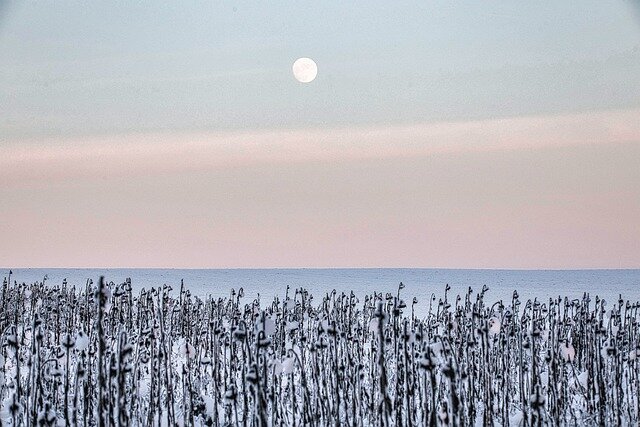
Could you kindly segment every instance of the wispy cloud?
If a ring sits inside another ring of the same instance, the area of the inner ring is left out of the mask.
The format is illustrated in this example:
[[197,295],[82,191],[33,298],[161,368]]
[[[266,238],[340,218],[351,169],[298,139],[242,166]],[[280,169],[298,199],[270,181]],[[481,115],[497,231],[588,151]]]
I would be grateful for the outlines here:
[[269,163],[313,162],[412,157],[498,150],[528,150],[552,146],[640,142],[640,109],[548,116],[533,116],[477,121],[431,123],[408,125],[252,132],[136,134],[78,139],[50,139],[16,143],[9,141],[0,146],[0,180],[6,185],[17,186],[22,184],[81,178],[174,173]]

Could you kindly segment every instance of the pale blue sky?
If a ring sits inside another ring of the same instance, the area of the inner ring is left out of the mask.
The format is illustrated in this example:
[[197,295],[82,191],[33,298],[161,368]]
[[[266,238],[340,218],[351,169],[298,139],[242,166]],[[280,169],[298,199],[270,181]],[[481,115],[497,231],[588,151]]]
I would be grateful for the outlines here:
[[[162,130],[174,131],[314,127],[454,120],[626,108],[640,106],[640,20],[633,12],[634,1],[604,1],[600,0],[528,2],[480,1],[384,1],[356,2],[330,1],[208,2],[175,2],[150,5],[146,2],[62,1],[6,2],[0,22],[0,134],[3,139],[34,136],[104,134]],[[313,57],[321,70],[315,83],[301,88],[293,82],[289,66],[299,56]]]
[[[525,1],[262,1],[256,2],[0,1],[0,267],[410,267],[495,268],[640,268],[640,16],[637,0]],[[297,83],[290,70],[294,59],[311,56],[319,66],[318,79],[308,84]]]

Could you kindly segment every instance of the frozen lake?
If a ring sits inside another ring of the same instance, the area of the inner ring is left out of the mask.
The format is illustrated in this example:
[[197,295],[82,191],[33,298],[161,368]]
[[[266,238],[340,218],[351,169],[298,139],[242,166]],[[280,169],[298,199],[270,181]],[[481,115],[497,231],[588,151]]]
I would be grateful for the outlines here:
[[[544,299],[560,295],[578,299],[585,292],[603,297],[608,301],[616,301],[619,294],[630,300],[640,300],[640,270],[464,270],[442,269],[383,269],[13,269],[12,281],[27,282],[41,281],[47,275],[47,284],[60,284],[65,277],[70,285],[83,286],[89,278],[95,281],[102,274],[109,281],[120,283],[130,277],[135,290],[168,284],[178,290],[181,279],[192,293],[202,297],[209,294],[219,297],[228,296],[231,289],[244,288],[246,298],[255,298],[259,293],[262,300],[271,300],[275,295],[283,296],[288,284],[291,288],[302,287],[308,288],[317,299],[334,289],[347,292],[352,290],[359,296],[374,292],[394,292],[401,281],[406,285],[403,294],[407,300],[415,296],[420,302],[427,302],[433,293],[441,297],[447,283],[451,285],[453,293],[464,293],[469,286],[478,291],[485,285],[489,286],[488,299],[491,303],[500,299],[509,301],[515,288],[523,300],[534,298]],[[6,277],[10,269],[2,268],[0,276]]]

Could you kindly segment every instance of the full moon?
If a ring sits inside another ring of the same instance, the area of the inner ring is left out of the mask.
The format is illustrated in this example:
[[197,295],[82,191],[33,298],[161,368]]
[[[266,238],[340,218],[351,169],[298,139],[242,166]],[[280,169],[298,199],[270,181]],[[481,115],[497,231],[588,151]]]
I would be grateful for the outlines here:
[[308,58],[298,58],[293,64],[292,69],[294,77],[300,82],[304,83],[308,83],[312,81],[316,78],[318,70],[316,63],[312,59]]

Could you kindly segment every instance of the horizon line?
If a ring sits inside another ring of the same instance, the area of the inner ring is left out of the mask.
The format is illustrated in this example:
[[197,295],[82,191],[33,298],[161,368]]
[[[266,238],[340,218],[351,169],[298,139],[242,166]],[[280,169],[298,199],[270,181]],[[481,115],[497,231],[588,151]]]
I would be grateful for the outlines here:
[[507,267],[395,267],[391,266],[373,267],[318,267],[314,266],[298,267],[193,267],[39,267],[23,267],[0,267],[1,270],[110,270],[191,270],[195,271],[200,270],[453,270],[464,270],[505,271],[609,271],[614,270],[619,271],[630,270],[628,271],[640,270],[640,266],[634,267],[587,267],[581,268],[575,267],[559,268],[555,268]]

